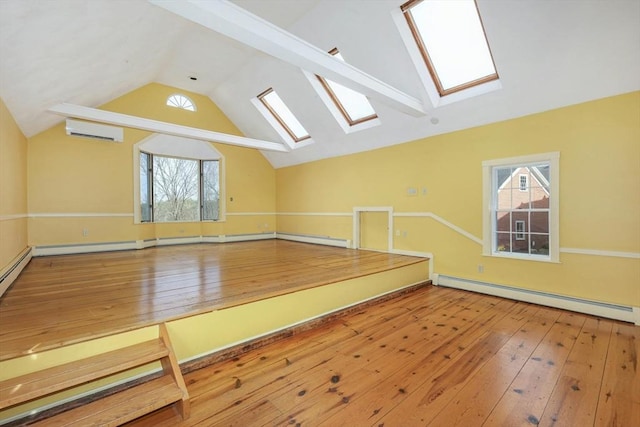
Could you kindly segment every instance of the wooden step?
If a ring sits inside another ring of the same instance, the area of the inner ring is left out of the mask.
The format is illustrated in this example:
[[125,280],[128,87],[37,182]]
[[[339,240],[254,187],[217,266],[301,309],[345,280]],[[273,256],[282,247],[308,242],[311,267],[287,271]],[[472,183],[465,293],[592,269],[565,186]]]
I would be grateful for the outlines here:
[[72,362],[0,382],[0,409],[6,408],[38,398],[42,397],[132,368],[156,361],[168,356],[169,351],[162,339],[159,338],[87,358],[80,361]]
[[45,426],[116,426],[173,403],[183,419],[188,418],[190,413],[189,395],[176,357],[173,351],[167,327],[163,323],[158,325],[159,337],[155,339],[43,370],[0,382],[0,409],[11,407],[84,384],[154,362],[160,362],[163,372],[163,376],[115,393],[79,407],[65,411],[36,423]]
[[85,427],[94,426],[107,427],[120,425],[146,414],[183,399],[183,391],[170,376],[164,376],[153,380],[71,410],[62,413],[52,418],[46,419],[31,425],[45,427],[68,426],[80,426]]

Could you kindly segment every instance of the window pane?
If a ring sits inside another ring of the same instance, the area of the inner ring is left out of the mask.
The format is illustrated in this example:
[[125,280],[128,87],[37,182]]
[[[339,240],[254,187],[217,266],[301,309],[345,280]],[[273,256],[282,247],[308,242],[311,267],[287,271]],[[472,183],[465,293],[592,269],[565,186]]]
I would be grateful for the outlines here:
[[366,96],[351,89],[334,82],[330,80],[326,80],[331,89],[334,93],[336,97],[342,105],[349,116],[349,122],[357,121],[369,117],[374,118],[376,117],[376,113]]
[[140,209],[141,207],[140,217],[142,222],[151,222],[151,187],[150,183],[151,179],[150,168],[150,154],[142,152],[140,152]]
[[219,161],[202,161],[202,177],[203,195],[202,220],[219,220]]
[[177,221],[199,221],[199,161],[155,156],[153,156],[153,174],[154,220],[158,222]]
[[511,244],[511,233],[504,233],[500,232],[496,234],[496,251],[499,252],[510,252]]
[[531,212],[530,215],[531,220],[530,225],[530,229],[532,233],[540,233],[549,234],[549,211],[544,211],[542,212]]
[[281,125],[290,135],[294,141],[298,142],[310,137],[309,133],[302,125],[291,111],[273,89],[270,88],[258,97]]
[[511,232],[511,211],[497,211],[496,214],[496,230],[500,232]]
[[[376,113],[366,96],[331,80],[325,79],[319,76],[320,81],[325,83],[329,93],[332,99],[342,113],[349,125],[353,125],[368,120],[378,117]],[[333,56],[344,62],[344,59],[336,47],[329,52]]]
[[516,237],[516,233],[512,233],[512,248],[511,253],[520,253],[529,254],[529,237],[526,233],[522,239]]
[[426,0],[413,5],[409,9],[419,36],[433,67],[441,88],[442,92],[471,83],[477,80],[497,75],[479,15],[474,0],[467,0],[448,1],[444,0]]
[[549,255],[549,234],[536,234],[532,233],[530,237],[531,241],[531,252],[534,254],[545,255]]

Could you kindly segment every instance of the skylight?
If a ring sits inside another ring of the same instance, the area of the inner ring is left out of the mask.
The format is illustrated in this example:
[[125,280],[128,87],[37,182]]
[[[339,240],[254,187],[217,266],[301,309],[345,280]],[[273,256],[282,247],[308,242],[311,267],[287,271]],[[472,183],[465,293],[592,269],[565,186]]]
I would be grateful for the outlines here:
[[166,105],[169,106],[186,110],[191,111],[196,111],[195,104],[187,97],[183,95],[179,94],[176,94],[169,96],[166,102]]
[[[350,126],[366,121],[377,118],[377,115],[366,96],[362,94],[323,77],[317,76],[320,81]],[[344,62],[344,59],[336,47],[328,53]]]
[[310,138],[310,135],[282,100],[272,88],[270,88],[257,96],[257,97],[287,133],[296,143],[304,140]]
[[491,54],[476,4],[474,0],[410,0],[401,7],[424,60],[440,95],[443,96],[494,80],[499,79]]

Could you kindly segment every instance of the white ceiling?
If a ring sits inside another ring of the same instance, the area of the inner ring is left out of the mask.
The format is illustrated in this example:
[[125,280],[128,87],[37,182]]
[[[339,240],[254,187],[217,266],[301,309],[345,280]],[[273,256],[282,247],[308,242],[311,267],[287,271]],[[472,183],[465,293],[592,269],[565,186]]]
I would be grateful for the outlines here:
[[437,108],[431,105],[390,13],[407,0],[237,0],[232,2],[325,51],[337,46],[349,64],[411,96],[424,101],[427,115],[420,117],[410,116],[376,99],[371,99],[382,125],[346,135],[318,97],[300,69],[212,31],[143,0],[0,0],[0,94],[24,133],[31,137],[64,119],[46,110],[62,101],[93,108],[148,83],[158,82],[209,96],[247,137],[280,142],[280,138],[249,100],[269,87],[274,87],[311,134],[315,143],[288,153],[262,151],[276,168],[375,148],[503,120],[640,89],[640,1],[634,0],[518,0],[477,0],[503,89]]

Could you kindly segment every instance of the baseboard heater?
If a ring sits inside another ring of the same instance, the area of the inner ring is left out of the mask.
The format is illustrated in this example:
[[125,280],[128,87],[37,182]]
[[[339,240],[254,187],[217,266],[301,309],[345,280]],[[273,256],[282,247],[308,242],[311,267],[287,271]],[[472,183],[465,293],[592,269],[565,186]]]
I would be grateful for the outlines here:
[[435,275],[434,281],[437,285],[471,291],[521,301],[563,309],[633,323],[640,326],[640,307],[627,306],[601,302],[519,288],[442,275]]

